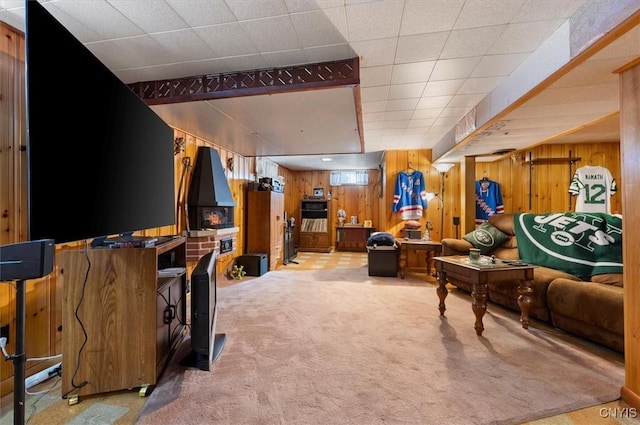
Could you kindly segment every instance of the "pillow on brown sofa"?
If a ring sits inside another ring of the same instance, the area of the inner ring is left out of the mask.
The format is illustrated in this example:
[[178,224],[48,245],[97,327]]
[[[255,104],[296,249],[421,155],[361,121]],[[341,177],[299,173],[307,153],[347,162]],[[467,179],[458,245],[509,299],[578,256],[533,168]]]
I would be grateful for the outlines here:
[[463,236],[463,239],[469,242],[476,248],[480,249],[480,253],[484,255],[490,252],[490,251],[504,243],[508,238],[508,236],[489,222],[484,222],[473,231]]

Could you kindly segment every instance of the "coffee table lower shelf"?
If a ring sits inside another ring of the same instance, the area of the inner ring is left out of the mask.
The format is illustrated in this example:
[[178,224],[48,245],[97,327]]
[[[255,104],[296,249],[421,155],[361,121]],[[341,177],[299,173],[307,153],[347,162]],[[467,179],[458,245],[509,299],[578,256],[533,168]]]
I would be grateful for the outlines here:
[[521,311],[520,321],[524,329],[528,329],[529,323],[529,313],[532,303],[532,292],[531,283],[535,266],[529,265],[515,266],[502,263],[494,264],[474,264],[469,261],[467,256],[447,256],[434,258],[437,275],[439,304],[440,315],[444,315],[446,309],[445,302],[448,292],[446,285],[450,277],[473,285],[472,298],[472,307],[475,317],[474,327],[478,336],[481,336],[484,330],[483,321],[487,306],[488,282],[495,281],[512,280],[518,284],[518,305]]

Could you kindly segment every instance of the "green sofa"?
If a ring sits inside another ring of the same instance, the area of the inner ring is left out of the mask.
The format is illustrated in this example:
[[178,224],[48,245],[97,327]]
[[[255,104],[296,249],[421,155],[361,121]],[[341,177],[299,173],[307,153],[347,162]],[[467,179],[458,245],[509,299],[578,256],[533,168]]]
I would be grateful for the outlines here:
[[[540,266],[534,269],[534,278],[531,284],[533,304],[530,311],[530,317],[549,323],[557,328],[593,341],[619,352],[624,352],[623,274],[616,273],[596,275],[586,280],[562,271]],[[497,259],[515,260],[519,258],[513,214],[493,215],[488,222],[507,235],[507,240],[484,255],[494,255]],[[510,281],[489,282],[488,293],[488,301],[519,311],[517,299],[519,295],[516,284]],[[467,255],[473,245],[465,239],[446,238],[442,240],[443,255]],[[451,279],[449,283],[464,291],[471,293],[472,285]]]

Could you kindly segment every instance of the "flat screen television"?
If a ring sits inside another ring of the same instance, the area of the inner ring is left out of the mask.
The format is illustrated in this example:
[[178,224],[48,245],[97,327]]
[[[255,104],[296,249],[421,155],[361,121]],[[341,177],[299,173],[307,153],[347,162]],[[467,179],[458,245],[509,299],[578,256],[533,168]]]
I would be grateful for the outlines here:
[[217,292],[216,269],[217,256],[214,251],[201,257],[191,275],[191,313],[190,320],[191,352],[181,360],[181,365],[196,367],[202,370],[210,370],[211,365],[217,360],[225,345],[226,334],[216,334],[217,308]]
[[27,224],[29,240],[52,239],[57,243],[81,240],[108,235],[118,235],[175,224],[175,186],[174,181],[173,130],[41,5],[36,1],[26,1],[26,116],[27,138]]

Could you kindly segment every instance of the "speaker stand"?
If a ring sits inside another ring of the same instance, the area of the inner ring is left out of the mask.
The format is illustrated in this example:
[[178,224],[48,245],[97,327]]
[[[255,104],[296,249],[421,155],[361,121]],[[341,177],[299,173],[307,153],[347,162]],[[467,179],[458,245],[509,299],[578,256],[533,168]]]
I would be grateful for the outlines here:
[[14,406],[13,410],[14,420],[14,425],[24,425],[25,421],[25,398],[26,390],[25,385],[26,373],[25,369],[26,361],[25,338],[26,338],[25,326],[26,320],[26,285],[25,280],[16,280],[16,287],[16,339],[15,354],[10,356],[5,360],[12,360],[14,368]]

